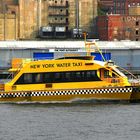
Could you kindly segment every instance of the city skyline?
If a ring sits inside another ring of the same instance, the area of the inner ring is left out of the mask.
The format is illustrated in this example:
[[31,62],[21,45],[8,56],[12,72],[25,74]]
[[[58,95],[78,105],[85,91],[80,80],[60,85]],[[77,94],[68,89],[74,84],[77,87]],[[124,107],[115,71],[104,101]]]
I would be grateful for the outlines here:
[[[139,0],[123,0],[123,2],[119,0],[78,0],[51,0],[47,1],[41,0],[0,0],[0,40],[32,40],[40,38],[38,37],[49,38],[70,38],[74,37],[78,38],[82,36],[82,32],[87,32],[89,38],[90,37],[97,36],[95,37],[101,39],[99,33],[98,19],[100,19],[100,16],[107,15],[117,14],[129,16],[140,16]],[[119,27],[114,27],[117,28]]]

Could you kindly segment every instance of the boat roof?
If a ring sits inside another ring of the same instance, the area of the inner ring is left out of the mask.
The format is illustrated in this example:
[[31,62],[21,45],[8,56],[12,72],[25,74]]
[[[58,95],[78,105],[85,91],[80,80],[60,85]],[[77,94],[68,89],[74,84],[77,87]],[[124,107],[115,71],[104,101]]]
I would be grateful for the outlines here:
[[63,57],[55,59],[56,60],[68,59],[72,59],[83,60],[93,60],[94,58],[94,56],[65,56],[67,57]]
[[[104,67],[107,62],[100,61],[98,60],[94,60],[94,56],[74,56],[70,57],[63,57],[55,59],[53,59],[54,61],[57,60],[57,61],[60,60],[58,61],[65,60],[63,61],[73,59],[74,61],[79,60],[88,61],[88,63],[93,63],[101,66]],[[53,61],[51,60],[32,60],[27,62],[30,63],[37,61],[35,62],[46,61],[44,62],[49,61]],[[8,70],[10,72],[19,70],[19,68],[15,68],[13,67]]]
[[107,62],[100,61],[96,60],[94,60],[94,63],[102,66],[106,66],[105,65]]
[[55,59],[56,60],[68,59],[72,59],[83,60],[93,60],[95,64],[97,64],[103,66],[108,62],[98,61],[100,60],[94,60],[95,56],[69,56],[71,57],[67,56],[69,57],[63,57]]

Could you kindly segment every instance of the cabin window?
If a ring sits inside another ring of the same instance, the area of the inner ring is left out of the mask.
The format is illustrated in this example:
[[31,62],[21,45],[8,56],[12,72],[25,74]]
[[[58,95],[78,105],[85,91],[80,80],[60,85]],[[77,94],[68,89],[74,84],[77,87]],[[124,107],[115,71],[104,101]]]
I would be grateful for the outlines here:
[[83,79],[84,81],[85,77],[85,73],[87,72],[81,72],[81,79]]
[[55,72],[39,73],[34,73],[26,74],[26,73],[21,76],[17,81],[15,84],[34,84],[43,83],[41,84],[50,83],[56,83],[73,82],[77,82],[94,81],[101,81],[101,80],[97,75],[97,71],[91,71],[93,70],[89,71],[91,70],[87,71],[76,71],[60,72]]
[[24,82],[27,83],[32,83],[32,74],[25,74],[24,77]]
[[104,78],[109,78],[110,77],[109,72],[109,70],[104,70]]
[[118,73],[113,70],[112,72],[112,76],[113,78],[117,78],[118,76],[116,75],[120,75]]
[[56,82],[59,81],[57,82],[62,81],[62,73],[58,72],[53,74],[55,75],[52,77],[54,77],[53,80],[54,78]]
[[35,84],[36,83],[42,83],[43,81],[43,74],[38,74],[40,73],[34,75]]
[[86,78],[89,79],[91,75],[91,72],[88,71],[86,74]]
[[71,78],[71,73],[70,72],[66,72],[64,76],[66,82],[67,81],[71,81],[72,77]]
[[87,73],[87,77],[90,78],[94,78],[96,74],[95,71],[90,71],[88,72]]
[[33,74],[28,74],[30,73],[21,75],[21,77],[17,80],[15,84],[32,84],[33,82]]
[[42,74],[44,75],[43,79],[44,77],[44,83],[52,83],[52,75],[47,73]]
[[81,72],[76,72],[75,74],[75,78],[83,78],[81,76]]

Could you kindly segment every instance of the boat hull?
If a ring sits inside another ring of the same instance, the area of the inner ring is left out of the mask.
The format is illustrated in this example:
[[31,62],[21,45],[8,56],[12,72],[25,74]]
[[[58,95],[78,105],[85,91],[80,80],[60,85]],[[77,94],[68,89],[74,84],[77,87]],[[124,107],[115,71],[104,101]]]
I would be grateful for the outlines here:
[[[69,89],[65,90],[60,89],[56,90],[49,90],[41,91],[43,90],[37,91],[22,91],[4,92],[0,92],[0,101],[3,102],[61,102],[69,102],[81,100],[107,100],[112,101],[110,100],[123,101],[128,101],[132,98],[133,88],[134,87],[109,87],[107,88],[100,88],[82,89]],[[133,94],[133,96],[133,101],[135,98]],[[140,95],[139,96],[140,98]]]
[[132,91],[131,98],[130,96],[130,101],[140,101],[140,86],[133,86]]

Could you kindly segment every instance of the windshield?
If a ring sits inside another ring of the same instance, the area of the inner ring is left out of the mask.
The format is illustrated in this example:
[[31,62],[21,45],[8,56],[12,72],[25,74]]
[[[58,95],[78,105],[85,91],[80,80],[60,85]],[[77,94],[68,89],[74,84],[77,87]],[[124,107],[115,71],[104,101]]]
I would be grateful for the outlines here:
[[119,68],[119,67],[115,67],[113,68],[115,72],[119,74],[119,75],[123,77],[128,77],[123,73],[122,69]]

